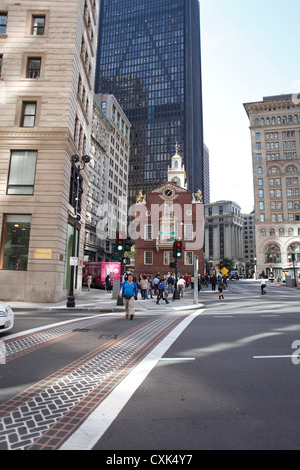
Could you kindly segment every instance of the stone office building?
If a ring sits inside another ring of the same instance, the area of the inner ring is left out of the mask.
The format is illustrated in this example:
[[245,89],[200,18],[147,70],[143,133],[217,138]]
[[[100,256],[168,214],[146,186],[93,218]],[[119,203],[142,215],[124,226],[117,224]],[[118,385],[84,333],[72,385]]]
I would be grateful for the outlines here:
[[[0,95],[1,104],[0,129],[0,299],[40,302],[54,302],[67,297],[70,278],[70,259],[73,235],[74,209],[70,202],[71,159],[73,155],[83,156],[89,152],[91,131],[96,44],[99,10],[99,0],[69,0],[65,3],[58,0],[36,0],[21,2],[8,0],[0,2],[0,54],[1,62]],[[81,263],[83,259],[85,210],[87,171],[82,171],[84,189],[81,221],[77,224],[76,237],[79,265],[75,272],[75,286],[81,290]]]
[[221,261],[225,259],[233,260],[235,268],[239,274],[243,273],[245,268],[243,254],[243,221],[241,213],[241,207],[233,201],[219,201],[217,202],[205,205],[205,243],[204,254],[207,272],[210,273],[215,267],[218,271],[218,266]]
[[298,277],[298,265],[300,261],[300,244],[299,240],[300,232],[300,102],[297,96],[289,95],[264,97],[262,101],[243,104],[249,118],[251,135],[255,212],[256,246],[257,270],[258,275],[263,273],[267,276],[282,277],[286,275]]
[[117,229],[122,234],[127,234],[127,203],[130,129],[131,125],[115,97],[111,95],[95,94],[92,136],[91,161],[89,167],[89,184],[87,192],[87,207],[85,253],[85,261],[110,261],[114,253],[113,246],[115,242]]

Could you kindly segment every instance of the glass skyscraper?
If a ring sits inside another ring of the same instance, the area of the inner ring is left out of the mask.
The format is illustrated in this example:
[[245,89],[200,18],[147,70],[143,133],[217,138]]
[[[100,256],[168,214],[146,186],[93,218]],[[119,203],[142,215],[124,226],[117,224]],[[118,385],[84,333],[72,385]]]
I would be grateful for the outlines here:
[[101,0],[95,92],[114,94],[132,125],[129,177],[129,204],[134,203],[139,190],[146,192],[157,187],[162,182],[166,181],[167,167],[178,143],[179,153],[183,158],[187,174],[188,189],[194,192],[204,188],[203,173],[203,140],[200,31],[199,0]]

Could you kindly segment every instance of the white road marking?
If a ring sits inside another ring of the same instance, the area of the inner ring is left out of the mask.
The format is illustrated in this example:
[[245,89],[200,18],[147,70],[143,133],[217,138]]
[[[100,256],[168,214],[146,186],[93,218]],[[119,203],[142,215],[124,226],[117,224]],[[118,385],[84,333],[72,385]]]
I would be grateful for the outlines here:
[[85,421],[61,447],[59,450],[91,450],[116,418],[131,397],[165,353],[181,334],[196,317],[202,313],[203,309],[194,312],[183,320],[166,338],[159,343],[107,397],[91,414]]

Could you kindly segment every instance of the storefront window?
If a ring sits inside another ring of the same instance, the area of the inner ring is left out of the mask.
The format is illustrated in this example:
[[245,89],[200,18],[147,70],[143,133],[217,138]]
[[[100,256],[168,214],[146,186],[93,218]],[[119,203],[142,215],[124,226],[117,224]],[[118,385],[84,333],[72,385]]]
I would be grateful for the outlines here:
[[26,271],[27,269],[31,221],[31,215],[5,215],[4,219],[1,248],[0,269],[5,270],[13,270]]

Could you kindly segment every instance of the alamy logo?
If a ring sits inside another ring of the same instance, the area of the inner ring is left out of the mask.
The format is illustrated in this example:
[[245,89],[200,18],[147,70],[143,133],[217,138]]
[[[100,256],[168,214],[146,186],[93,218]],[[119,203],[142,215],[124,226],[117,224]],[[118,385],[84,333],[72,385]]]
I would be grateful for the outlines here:
[[1,81],[0,82],[0,104],[6,104],[6,87],[5,82]]
[[292,355],[292,361],[294,365],[299,365],[300,363],[300,340],[295,340],[292,344],[292,349],[296,349],[296,350]]
[[298,105],[300,104],[300,80],[298,80],[294,82],[292,86],[294,91],[294,93],[292,95],[292,100],[293,104]]

